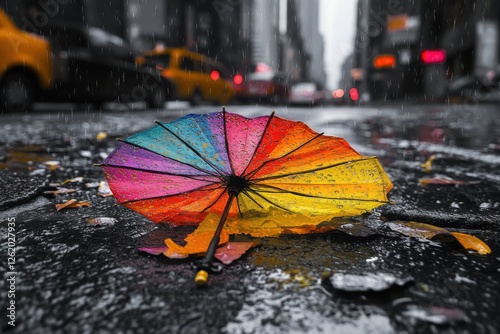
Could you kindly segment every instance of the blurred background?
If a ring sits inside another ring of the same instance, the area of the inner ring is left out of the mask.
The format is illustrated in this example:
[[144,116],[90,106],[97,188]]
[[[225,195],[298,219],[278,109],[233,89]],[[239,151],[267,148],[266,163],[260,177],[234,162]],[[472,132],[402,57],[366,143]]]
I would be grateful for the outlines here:
[[[214,102],[261,102],[301,104],[363,104],[382,101],[432,102],[459,101],[472,97],[481,100],[497,100],[499,84],[499,35],[500,2],[491,0],[417,0],[413,1],[383,0],[307,0],[105,0],[19,0],[1,2],[1,7],[17,27],[24,31],[44,36],[51,41],[53,56],[55,89],[63,89],[71,79],[59,73],[63,67],[56,51],[69,51],[63,47],[74,37],[53,33],[54,25],[61,27],[80,25],[99,29],[108,34],[108,39],[121,47],[127,44],[129,59],[138,65],[152,68],[162,76],[168,99],[186,99],[196,104],[210,99],[208,90],[215,91],[220,88],[211,87],[215,81],[223,82],[221,97]],[[175,49],[192,52],[205,57],[189,64],[182,60],[176,65],[170,60],[179,57],[197,57],[193,54],[175,55]],[[93,51],[94,56],[123,58],[101,46]],[[205,72],[206,78],[187,79],[195,72]],[[89,97],[84,97],[83,102],[92,102]],[[92,49],[92,40],[85,47]],[[175,72],[176,66],[184,73]],[[88,39],[95,38],[95,31]]]

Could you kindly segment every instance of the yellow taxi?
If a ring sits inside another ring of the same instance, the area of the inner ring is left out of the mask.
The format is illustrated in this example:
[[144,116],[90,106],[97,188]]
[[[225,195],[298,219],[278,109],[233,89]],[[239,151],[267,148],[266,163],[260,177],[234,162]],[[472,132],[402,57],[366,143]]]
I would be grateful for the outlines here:
[[136,61],[139,65],[155,67],[161,74],[175,85],[174,92],[171,97],[178,100],[189,100],[193,105],[197,105],[203,101],[208,101],[222,104],[226,104],[233,99],[235,92],[227,70],[218,62],[206,56],[185,49],[177,48],[156,48],[137,57]]
[[42,91],[51,89],[53,85],[53,71],[51,47],[48,41],[42,37],[31,34],[18,29],[4,11],[0,9],[0,58],[0,112],[24,112],[28,110],[38,94]]

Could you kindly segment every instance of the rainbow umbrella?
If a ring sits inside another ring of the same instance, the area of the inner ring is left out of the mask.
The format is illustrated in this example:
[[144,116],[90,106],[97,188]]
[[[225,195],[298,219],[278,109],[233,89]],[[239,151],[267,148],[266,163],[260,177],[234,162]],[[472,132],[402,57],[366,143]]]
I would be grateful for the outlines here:
[[293,228],[294,215],[302,217],[315,217],[317,222],[361,214],[388,202],[387,194],[392,187],[392,183],[375,157],[360,156],[344,139],[315,132],[304,123],[281,118],[273,114],[254,118],[248,118],[224,111],[206,114],[191,114],[168,123],[157,122],[156,126],[120,141],[118,146],[103,162],[102,167],[111,190],[119,203],[147,217],[156,223],[167,223],[175,225],[198,224],[210,213],[217,213],[221,218],[201,265],[196,280],[200,285],[206,282],[222,229],[226,221],[250,220],[270,216],[280,224]]

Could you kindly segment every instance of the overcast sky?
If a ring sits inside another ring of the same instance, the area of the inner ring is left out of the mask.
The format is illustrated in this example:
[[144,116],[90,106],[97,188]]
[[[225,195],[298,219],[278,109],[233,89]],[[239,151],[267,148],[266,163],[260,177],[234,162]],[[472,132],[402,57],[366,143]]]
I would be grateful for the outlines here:
[[353,48],[356,22],[356,16],[357,0],[320,0],[320,30],[323,34],[325,45],[325,55],[324,53],[325,68],[328,78],[328,86],[333,89],[337,88],[341,73],[340,68],[346,56],[350,54]]

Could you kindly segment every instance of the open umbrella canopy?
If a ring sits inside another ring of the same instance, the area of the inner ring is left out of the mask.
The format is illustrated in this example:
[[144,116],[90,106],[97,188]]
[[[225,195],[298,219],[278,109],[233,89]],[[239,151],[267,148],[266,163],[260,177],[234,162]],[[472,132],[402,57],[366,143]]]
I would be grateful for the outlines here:
[[[228,205],[228,220],[266,218],[288,227],[303,225],[304,217],[313,219],[316,223],[337,217],[359,215],[389,201],[386,195],[393,186],[376,158],[361,156],[344,139],[315,132],[304,123],[281,118],[273,114],[249,119],[236,114],[223,111],[209,114],[191,114],[169,123],[157,122],[156,126],[122,140],[114,151],[107,157],[102,165],[109,185],[117,201],[125,206],[142,214],[157,223],[168,223],[176,225],[198,224],[210,213],[222,214]],[[296,215],[303,218],[295,223],[292,218]]]
[[[359,215],[389,201],[387,195],[393,185],[375,157],[365,157],[356,152],[344,139],[315,132],[303,123],[280,118],[273,114],[250,119],[224,111],[207,114],[191,114],[169,123],[157,122],[156,126],[127,138],[107,157],[102,165],[111,190],[118,202],[142,214],[157,223],[168,223],[176,225],[199,224],[206,218],[208,226],[214,214],[221,217],[209,244],[204,233],[195,233],[188,244],[194,244],[195,253],[199,251],[200,236],[207,250],[195,279],[196,284],[205,285],[208,279],[208,272],[220,270],[212,262],[221,241],[229,238],[227,234],[246,233],[256,236],[276,236],[283,232],[304,233],[314,231],[319,224],[340,217]],[[170,253],[186,252],[167,238],[166,242]],[[222,233],[227,220],[229,227]]]

